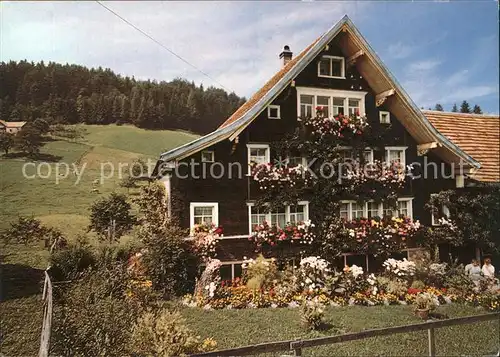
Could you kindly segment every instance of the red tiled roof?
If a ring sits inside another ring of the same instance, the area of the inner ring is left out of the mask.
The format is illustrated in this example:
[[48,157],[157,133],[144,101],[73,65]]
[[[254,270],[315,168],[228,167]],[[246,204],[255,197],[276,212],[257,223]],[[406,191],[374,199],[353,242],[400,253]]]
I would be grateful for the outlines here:
[[473,176],[474,179],[487,182],[500,182],[500,119],[499,115],[483,115],[433,111],[429,111],[423,110],[424,114],[436,129],[464,151],[480,163],[481,167]]
[[12,122],[1,120],[0,119],[0,124],[2,124],[6,127],[15,128],[20,128],[26,124],[26,122],[22,121],[16,122]]
[[240,118],[249,110],[273,88],[294,66],[295,64],[299,62],[302,57],[318,42],[319,38],[318,38],[301,52],[300,54],[295,57],[278,71],[269,81],[265,83],[263,87],[258,90],[254,95],[241,106],[223,123],[219,127],[219,129],[224,127],[237,120]]

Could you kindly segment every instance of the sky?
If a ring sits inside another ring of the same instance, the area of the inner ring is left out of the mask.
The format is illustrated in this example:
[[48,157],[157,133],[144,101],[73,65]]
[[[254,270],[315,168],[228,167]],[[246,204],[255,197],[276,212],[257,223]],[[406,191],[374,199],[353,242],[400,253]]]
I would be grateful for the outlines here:
[[280,68],[279,54],[285,44],[296,54],[347,14],[418,106],[428,108],[440,103],[448,110],[465,99],[471,104],[479,104],[485,112],[499,113],[499,34],[498,3],[493,0],[424,2],[420,1],[381,2],[357,1],[317,2],[319,1],[260,1],[194,2],[144,2],[104,2],[104,4],[208,75],[208,77],[185,63],[93,1],[79,2],[0,2],[0,61],[25,59],[36,62],[41,60],[108,68],[119,74],[160,81],[181,77],[208,86],[222,87],[248,98]]

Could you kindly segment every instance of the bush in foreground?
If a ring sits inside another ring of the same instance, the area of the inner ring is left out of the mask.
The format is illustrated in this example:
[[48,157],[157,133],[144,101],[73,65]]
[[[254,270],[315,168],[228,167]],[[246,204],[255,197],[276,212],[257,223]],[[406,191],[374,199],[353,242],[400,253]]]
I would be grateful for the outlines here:
[[162,309],[156,312],[147,311],[139,317],[133,329],[131,343],[133,351],[142,356],[169,357],[208,351],[215,348],[216,342],[211,339],[202,340],[197,336],[186,326],[185,321],[178,312],[171,312],[165,309]]

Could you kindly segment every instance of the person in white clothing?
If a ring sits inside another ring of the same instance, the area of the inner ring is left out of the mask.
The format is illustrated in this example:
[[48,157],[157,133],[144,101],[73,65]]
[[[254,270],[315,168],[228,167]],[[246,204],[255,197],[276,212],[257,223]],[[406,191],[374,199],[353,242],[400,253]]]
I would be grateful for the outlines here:
[[482,269],[482,273],[484,277],[495,279],[495,269],[493,265],[491,264],[491,260],[490,258],[486,258],[484,261],[484,263]]

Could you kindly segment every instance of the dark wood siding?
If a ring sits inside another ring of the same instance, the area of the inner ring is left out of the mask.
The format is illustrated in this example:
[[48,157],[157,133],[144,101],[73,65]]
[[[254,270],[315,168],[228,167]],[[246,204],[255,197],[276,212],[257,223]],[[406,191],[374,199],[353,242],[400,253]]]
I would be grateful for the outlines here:
[[[383,106],[377,108],[375,102],[375,94],[353,65],[346,72],[346,79],[321,78],[317,76],[317,66],[318,58],[311,62],[295,80],[295,86],[289,85],[284,90],[271,104],[280,105],[281,119],[277,120],[267,119],[267,108],[239,135],[238,144],[225,140],[208,149],[215,151],[215,160],[227,168],[230,162],[239,162],[244,174],[239,178],[233,174],[231,179],[226,175],[220,179],[207,178],[203,179],[184,179],[176,178],[172,180],[173,191],[180,197],[179,206],[176,213],[184,227],[189,228],[189,202],[219,202],[219,223],[223,226],[225,235],[237,235],[248,234],[249,221],[247,202],[257,197],[258,192],[245,174],[247,169],[247,143],[271,143],[279,140],[287,133],[293,132],[297,126],[297,86],[367,92],[365,100],[365,109],[370,125],[379,127],[379,111],[387,109]],[[455,187],[455,179],[432,178],[416,179],[409,184],[404,193],[403,197],[413,197],[413,216],[427,226],[430,222],[430,213],[423,208],[432,193]],[[391,114],[391,127],[386,139],[380,146],[406,146],[406,164],[414,162],[424,165],[424,157],[417,155],[417,144],[395,116]],[[240,251],[250,250],[248,242],[229,240],[224,242],[222,255],[232,259],[241,259],[244,254]],[[341,56],[342,52],[333,40],[325,54]],[[430,152],[425,160],[450,168]],[[202,156],[198,153],[181,161],[186,162],[193,160],[199,163]],[[375,159],[383,159],[386,151],[382,148],[374,152]],[[271,150],[271,159],[276,155]],[[199,167],[197,174],[202,171]],[[207,173],[211,164],[208,164]],[[310,206],[310,211],[315,209]],[[232,243],[234,250],[230,248]]]

